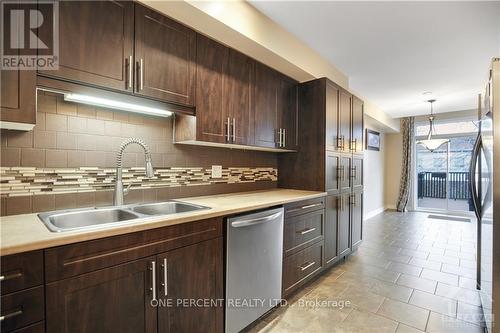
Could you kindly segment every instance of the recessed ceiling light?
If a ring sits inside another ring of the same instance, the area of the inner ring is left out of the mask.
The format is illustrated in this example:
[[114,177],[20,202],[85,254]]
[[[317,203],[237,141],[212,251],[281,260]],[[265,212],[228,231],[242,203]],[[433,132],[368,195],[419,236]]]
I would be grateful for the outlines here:
[[423,93],[424,96],[428,96],[433,94],[432,93],[431,91],[427,91]]

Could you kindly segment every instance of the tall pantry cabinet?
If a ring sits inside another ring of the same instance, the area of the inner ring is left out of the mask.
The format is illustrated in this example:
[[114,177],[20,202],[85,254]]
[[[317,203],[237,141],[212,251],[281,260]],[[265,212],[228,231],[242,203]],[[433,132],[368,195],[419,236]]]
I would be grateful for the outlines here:
[[300,146],[297,153],[279,155],[279,187],[324,191],[329,194],[325,200],[325,229],[323,266],[328,267],[349,254],[357,248],[362,240],[363,222],[363,134],[364,130],[363,117],[363,101],[328,79],[324,78],[300,84],[298,89],[299,103],[299,127],[298,131]]

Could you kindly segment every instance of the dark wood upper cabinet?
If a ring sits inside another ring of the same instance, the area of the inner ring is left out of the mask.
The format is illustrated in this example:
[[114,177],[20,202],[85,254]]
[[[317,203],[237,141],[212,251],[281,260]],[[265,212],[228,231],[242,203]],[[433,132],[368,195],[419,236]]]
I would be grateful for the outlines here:
[[[197,40],[197,49],[196,98],[196,140],[220,143],[225,143],[228,139],[229,128],[227,122],[228,117],[224,102],[225,93],[224,88],[224,73],[226,69],[229,56],[229,49],[223,45],[198,33]],[[181,129],[180,123],[176,122],[176,130]]]
[[[7,128],[30,130],[36,123],[36,75],[35,71],[27,70],[2,70],[0,73],[1,82],[0,111],[0,119],[2,122],[2,128],[9,129]],[[3,122],[15,123],[17,124],[6,124]]]
[[252,129],[253,123],[251,105],[254,61],[250,58],[211,39],[198,34],[197,39],[197,46],[196,101],[196,140],[218,143],[228,143],[245,145],[253,143],[253,133]]
[[363,140],[364,123],[363,118],[364,111],[363,109],[364,105],[362,100],[354,96],[353,95],[352,102],[352,127],[351,150],[354,152],[362,152],[364,143]]
[[238,144],[244,145],[253,143],[253,131],[252,88],[255,63],[252,59],[241,53],[229,48],[229,57],[224,80],[224,93],[225,113],[229,118],[231,143]]
[[360,191],[354,191],[351,197],[350,203],[351,209],[351,246],[353,250],[358,246],[362,239],[363,225],[363,215],[362,211],[363,207],[363,193]]
[[352,95],[347,92],[348,91],[341,90],[339,94],[339,107],[338,111],[339,125],[339,130],[338,134],[340,142],[340,149],[344,152],[350,152],[351,128],[351,101]]
[[157,256],[160,269],[158,271],[158,294],[161,299],[170,299],[173,305],[169,307],[158,307],[158,332],[162,333],[175,332],[181,333],[198,332],[222,332],[224,306],[221,302],[220,307],[212,306],[187,306],[183,303],[177,304],[185,300],[213,300],[222,298],[222,274],[217,274],[218,271],[222,272],[222,238],[218,238],[168,252]]
[[254,110],[255,138],[254,142],[256,146],[294,150],[298,149],[298,101],[297,82],[274,70],[260,63],[256,63],[255,68],[254,99]]
[[59,70],[40,71],[41,74],[102,87],[112,89],[132,91],[132,79],[130,75],[130,62],[133,58],[134,18],[134,3],[130,1],[59,1]]
[[334,153],[327,150],[326,155],[325,172],[326,176],[325,183],[325,190],[330,194],[338,194],[340,188],[340,184],[343,176],[341,166],[341,157],[338,153]]
[[330,265],[337,261],[338,257],[339,259],[337,248],[337,239],[338,217],[339,219],[338,213],[339,197],[331,195],[326,197],[325,210],[325,265]]
[[141,5],[136,4],[135,15],[135,52],[136,74],[136,93],[142,95],[173,103],[194,106],[195,99],[196,51],[196,32],[179,23]]
[[280,81],[277,72],[266,66],[260,63],[256,63],[255,70],[254,99],[254,115],[255,133],[254,144],[257,146],[275,148],[279,148],[279,128],[280,114],[278,110],[278,96],[281,90]]
[[338,134],[339,128],[339,95],[340,91],[339,87],[328,81],[326,82],[325,105],[325,128],[326,150],[333,151],[339,150],[341,147],[341,141]]
[[299,145],[298,138],[298,87],[297,82],[283,75],[280,75],[280,88],[278,102],[278,110],[280,119],[279,121],[282,132],[282,148],[293,150],[297,150]]
[[149,304],[153,298],[153,293],[151,289],[153,285],[152,266],[155,261],[155,257],[149,257],[117,266],[96,271],[46,285],[46,321],[48,333],[56,332],[60,333],[93,332],[148,332],[153,333],[157,331],[157,308]]

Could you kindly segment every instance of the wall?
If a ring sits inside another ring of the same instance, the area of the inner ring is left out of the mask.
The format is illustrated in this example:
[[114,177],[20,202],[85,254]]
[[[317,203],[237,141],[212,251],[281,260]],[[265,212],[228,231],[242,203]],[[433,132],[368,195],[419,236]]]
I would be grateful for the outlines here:
[[[385,186],[384,182],[385,154],[386,149],[385,140],[386,134],[380,132],[380,151],[365,150],[364,155],[364,172],[363,176],[364,184],[364,192],[363,213],[364,219],[368,219],[384,211],[384,190]],[[365,117],[365,125],[367,129],[378,130],[378,124],[373,120],[368,117]]]
[[[129,168],[144,167],[144,153],[138,145],[129,145],[123,157],[123,166],[130,169],[124,172],[124,181],[134,182],[133,190],[126,198],[126,202],[137,202],[242,191],[276,187],[277,157],[275,153],[224,149],[220,148],[175,145],[172,141],[173,118],[158,118],[65,102],[61,96],[39,91],[37,103],[37,124],[32,132],[1,130],[1,161],[2,215],[7,215],[59,209],[111,204],[116,153],[124,139],[135,136],[143,139],[151,149],[153,165],[157,170],[163,170],[163,175],[158,173],[154,185],[141,178],[142,170]],[[224,179],[210,179],[210,165],[222,165],[224,169]]]
[[402,137],[401,133],[389,134],[389,133],[385,135],[385,160],[384,183],[384,204],[387,209],[396,209],[397,200],[399,193],[402,158]]

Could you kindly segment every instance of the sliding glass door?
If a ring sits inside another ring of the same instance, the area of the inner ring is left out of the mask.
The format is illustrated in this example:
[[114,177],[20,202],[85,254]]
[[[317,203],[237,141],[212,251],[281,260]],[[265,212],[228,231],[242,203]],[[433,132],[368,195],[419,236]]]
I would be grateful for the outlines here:
[[[455,121],[436,124],[436,130],[440,138],[450,139],[448,143],[443,145],[432,153],[421,145],[416,144],[416,180],[417,208],[429,209],[438,211],[461,212],[466,212],[474,210],[470,201],[469,182],[469,167],[473,146],[477,135],[475,124],[471,121]],[[428,124],[416,124],[416,140],[422,139],[428,130]]]

